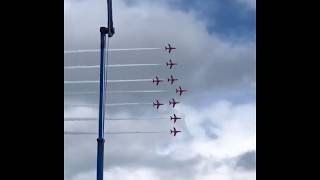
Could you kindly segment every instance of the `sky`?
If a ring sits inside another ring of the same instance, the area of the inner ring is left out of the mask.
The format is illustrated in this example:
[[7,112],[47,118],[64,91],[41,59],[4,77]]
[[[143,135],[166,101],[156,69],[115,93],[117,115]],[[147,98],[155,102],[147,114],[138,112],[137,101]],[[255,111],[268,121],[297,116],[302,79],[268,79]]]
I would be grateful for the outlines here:
[[[107,103],[151,103],[156,99],[167,104],[156,111],[151,105],[107,107],[107,116],[111,118],[144,118],[148,120],[106,121],[106,131],[159,131],[164,133],[152,134],[106,135],[105,152],[105,179],[144,180],[170,179],[175,180],[256,180],[256,0],[248,0],[118,0],[113,2],[115,34],[110,40],[110,48],[161,48],[161,50],[120,52],[109,52],[109,64],[161,64],[160,66],[108,68],[107,78],[111,80],[134,79],[151,79],[157,76],[164,79],[172,75],[180,80],[174,85],[164,83],[156,87],[150,82],[108,83],[108,91],[147,90],[164,90],[168,92],[154,93],[136,93],[108,94]],[[64,0],[64,50],[98,49],[100,41],[99,27],[106,26],[106,0]],[[91,180],[96,178],[96,135],[64,135],[64,180]],[[67,104],[98,104],[98,96],[94,94],[82,95],[66,95],[73,92],[98,91],[98,84],[79,84],[75,85],[65,84],[64,109],[65,118],[97,117],[99,111],[94,107],[71,107]],[[99,65],[99,53],[64,54],[64,66]],[[64,69],[64,81],[99,80],[99,69]],[[65,131],[97,132],[97,121],[89,122],[65,122]],[[174,126],[182,132],[176,137],[169,136],[169,130],[173,126],[168,117],[174,113],[183,118]],[[168,42],[179,48],[170,55],[164,51],[164,47]],[[180,85],[190,91],[180,97],[175,94],[175,89]],[[174,110],[167,105],[171,97],[181,102]],[[170,59],[179,64],[171,71],[164,64]],[[152,117],[163,118],[168,119],[152,119]]]

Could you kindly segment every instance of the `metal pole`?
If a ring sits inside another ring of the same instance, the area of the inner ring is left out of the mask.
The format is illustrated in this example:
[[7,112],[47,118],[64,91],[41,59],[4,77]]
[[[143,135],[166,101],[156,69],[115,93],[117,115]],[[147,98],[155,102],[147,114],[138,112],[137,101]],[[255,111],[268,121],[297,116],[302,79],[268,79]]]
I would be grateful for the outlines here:
[[97,141],[98,148],[97,151],[97,180],[103,180],[104,162],[104,145],[105,141],[104,136],[104,123],[105,117],[106,85],[106,68],[105,57],[105,53],[109,53],[106,50],[106,36],[108,33],[108,38],[112,37],[115,32],[113,25],[112,8],[112,0],[107,0],[108,16],[108,28],[104,27],[100,27],[101,44],[100,61],[100,87],[99,108],[99,133]]
[[112,37],[115,32],[115,30],[113,26],[113,20],[112,5],[112,0],[107,0],[108,12],[108,37]]
[[105,99],[106,91],[105,93],[106,77],[105,75],[106,71],[105,61],[106,35],[108,30],[104,27],[100,27],[101,42],[100,63],[100,87],[99,108],[99,135],[97,141],[98,146],[97,153],[97,180],[103,180],[104,160],[104,141],[105,143],[104,134],[104,129],[105,109]]

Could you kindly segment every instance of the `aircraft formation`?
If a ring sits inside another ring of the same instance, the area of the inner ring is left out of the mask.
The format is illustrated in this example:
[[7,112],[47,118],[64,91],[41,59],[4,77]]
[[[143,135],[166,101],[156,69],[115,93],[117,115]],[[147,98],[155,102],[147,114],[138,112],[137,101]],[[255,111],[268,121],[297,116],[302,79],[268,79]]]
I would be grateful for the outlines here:
[[[178,64],[170,59],[167,63],[166,61],[166,65],[170,70],[174,68],[173,67],[177,66]],[[171,85],[172,85],[177,81],[180,79],[176,78],[172,75],[171,76],[167,78],[167,82]],[[159,78],[157,75],[153,80],[152,78],[152,82],[157,86],[161,83],[165,81],[164,80]],[[181,103],[177,101],[173,98],[172,97],[169,101],[169,106],[172,106],[172,108],[175,108],[177,104]],[[182,88],[180,85],[176,90],[175,92],[180,96],[185,92],[187,92],[187,90]],[[160,106],[164,105],[164,103],[162,103],[157,99],[153,102],[153,106],[157,109],[159,109]],[[178,120],[183,119],[174,114],[172,115],[174,116],[170,116],[170,121],[173,121],[174,125]],[[167,51],[170,55],[172,51],[177,49],[176,48],[171,46],[171,44],[168,44],[168,48],[166,45],[165,47],[165,51]],[[173,127],[173,129],[170,129],[170,134],[173,134],[173,136],[176,136],[178,132],[179,133],[182,132]]]
[[[159,78],[159,76],[154,76],[156,77],[152,79],[152,83],[157,87],[161,83],[168,83],[170,87],[177,84],[175,83],[180,82],[178,78],[171,74],[170,76],[164,79]],[[178,63],[174,61],[173,61],[171,57],[168,62],[165,63],[169,70],[174,70]],[[182,102],[177,102],[175,98],[172,98],[167,101],[169,106],[173,108],[174,109],[177,105],[181,103]],[[179,87],[175,89],[175,93],[179,96],[181,97],[187,90],[181,87],[181,86],[177,86]],[[163,49],[171,55],[177,48],[172,46],[171,44],[167,44],[169,45],[167,46]],[[158,110],[161,106],[165,105],[165,103],[161,103],[161,101],[157,99],[152,103],[152,104],[155,109]],[[177,120],[181,120],[183,118],[176,116],[178,115],[174,114],[170,117],[170,122],[173,122],[174,126],[176,124]],[[171,128],[169,133],[175,136],[182,131],[176,129],[176,127]],[[90,66],[86,67],[86,66],[81,67],[79,66],[79,68],[92,68]],[[87,81],[83,81],[83,82],[80,81],[76,83],[87,83]],[[83,103],[82,105],[78,105],[80,106],[84,106]],[[78,67],[72,67],[74,68],[78,68]],[[123,80],[118,80],[121,81],[125,81]],[[126,104],[128,103],[124,103],[122,104]]]

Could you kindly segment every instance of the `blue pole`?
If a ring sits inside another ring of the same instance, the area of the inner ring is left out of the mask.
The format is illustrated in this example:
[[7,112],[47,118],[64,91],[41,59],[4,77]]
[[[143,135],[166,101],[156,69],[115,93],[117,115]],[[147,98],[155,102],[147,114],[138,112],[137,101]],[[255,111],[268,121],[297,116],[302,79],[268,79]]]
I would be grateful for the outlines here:
[[100,27],[101,44],[100,61],[100,86],[99,107],[99,130],[97,142],[98,147],[97,152],[97,180],[103,180],[104,162],[104,145],[105,141],[104,136],[104,125],[105,115],[106,87],[106,79],[105,52],[108,53],[108,51],[106,51],[106,36],[108,33],[108,38],[112,37],[115,32],[115,30],[113,26],[112,7],[112,0],[107,0],[108,16],[108,28],[104,27]]
[[106,71],[105,60],[106,36],[108,29],[104,27],[100,28],[101,39],[101,43],[100,62],[100,87],[99,108],[99,133],[97,141],[98,146],[97,155],[97,180],[103,180],[104,160],[104,141],[105,143],[104,134],[104,129],[105,109],[105,99],[106,91],[105,93],[106,81],[106,77],[105,75]]

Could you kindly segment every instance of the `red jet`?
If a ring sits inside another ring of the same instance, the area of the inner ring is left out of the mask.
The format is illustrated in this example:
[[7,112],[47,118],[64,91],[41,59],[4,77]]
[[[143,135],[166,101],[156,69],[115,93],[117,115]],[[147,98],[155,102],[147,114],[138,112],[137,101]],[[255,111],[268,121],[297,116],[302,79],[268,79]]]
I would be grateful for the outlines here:
[[181,97],[182,93],[188,91],[183,89],[182,89],[180,85],[178,89],[176,89],[176,93],[180,93],[179,94]]
[[171,78],[168,78],[168,82],[172,81],[171,82],[171,86],[174,82],[175,81],[179,80],[177,79],[175,79],[171,74]]
[[175,99],[172,98],[172,102],[169,100],[169,105],[171,105],[172,104],[174,109],[175,105],[180,103],[181,102],[176,102]]
[[182,131],[177,131],[175,127],[174,126],[174,130],[171,130],[170,128],[170,134],[174,133],[174,135],[175,137],[177,133],[181,132]]
[[153,83],[156,83],[157,86],[160,85],[158,84],[164,80],[160,80],[157,76],[155,77],[157,78],[153,79]]
[[177,49],[173,47],[172,48],[170,44],[168,44],[168,47],[165,47],[166,52],[168,50],[169,53],[171,53],[171,51]]
[[170,58],[169,62],[166,63],[167,66],[171,66],[170,67],[171,70],[173,66],[177,65],[177,63],[172,62],[172,61]]
[[178,119],[182,119],[178,117],[174,114],[174,117],[170,116],[172,122],[173,119],[174,121],[175,124]]
[[155,107],[155,105],[158,110],[160,106],[165,104],[161,104],[157,99],[155,104],[155,102],[153,102],[153,106]]

